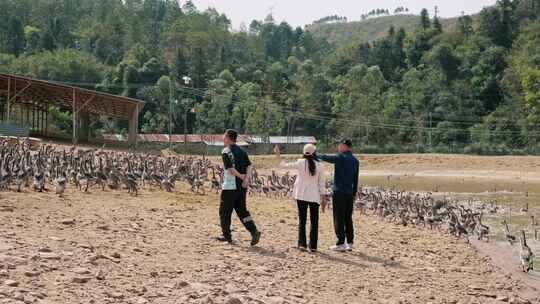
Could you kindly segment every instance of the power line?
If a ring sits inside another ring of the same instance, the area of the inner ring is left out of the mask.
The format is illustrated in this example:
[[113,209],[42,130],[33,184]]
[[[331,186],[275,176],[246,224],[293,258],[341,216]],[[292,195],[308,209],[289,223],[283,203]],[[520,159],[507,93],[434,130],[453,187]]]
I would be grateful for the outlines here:
[[[148,88],[155,87],[156,83],[142,83],[120,84],[109,84],[86,82],[58,82],[61,83],[71,85],[92,86],[103,85],[111,88],[132,89]],[[447,116],[440,115],[440,113],[431,113],[433,119],[438,119],[460,125],[473,125],[477,123],[483,123],[483,121],[470,117],[459,117],[463,120],[452,119]],[[197,88],[185,86],[177,84],[178,90],[188,90],[193,93],[193,92],[200,93],[199,95],[193,94],[203,98],[209,95],[212,96],[226,96],[222,94],[215,93],[216,89],[208,88]],[[452,97],[451,92],[446,94],[422,94],[423,98],[436,97]],[[417,122],[417,119],[407,119],[403,118],[397,119],[387,118],[387,120],[399,121],[400,122],[406,121],[413,122]],[[272,93],[287,94],[291,92],[280,91],[261,90],[261,92]],[[318,110],[320,114],[335,115],[335,113]],[[467,95],[461,94],[459,97],[477,97],[473,94]],[[489,94],[484,96],[499,96],[501,95]]]
[[[494,135],[511,134],[522,135],[521,131],[506,131],[484,130],[478,131],[466,129],[454,128],[442,128],[438,127],[434,128],[387,123],[383,123],[363,122],[347,119],[342,117],[340,118],[334,113],[318,110],[314,110],[316,114],[311,114],[301,113],[288,109],[281,105],[275,104],[283,114],[293,114],[308,119],[327,122],[332,121],[340,123],[350,123],[361,126],[382,129],[398,130],[421,131],[431,131],[435,130],[439,131],[458,132],[466,133],[487,132]],[[205,88],[199,88],[177,85],[177,91],[187,92],[199,97],[204,98],[210,96],[218,96],[230,98],[235,101],[241,101],[235,98],[234,93],[232,96],[216,93],[217,89]],[[91,86],[102,85],[115,88],[151,88],[156,86],[156,84],[148,83],[112,84],[85,82],[57,82],[69,85]],[[432,117],[441,119],[445,122],[449,122],[455,124],[464,125],[472,127],[476,123],[485,123],[480,120],[470,120],[466,121],[450,120],[446,117],[432,113]],[[386,121],[396,121],[401,122],[405,121],[418,123],[420,120],[396,119],[385,118]],[[540,134],[540,131],[529,131],[528,134]],[[279,91],[270,91],[284,94],[289,92]],[[436,94],[431,95],[440,97],[445,95]],[[423,94],[424,98],[430,95]]]
[[[431,114],[431,117],[437,119],[447,122],[452,122],[450,123],[461,125],[472,126],[475,124],[479,124],[485,122],[476,118],[469,117],[460,117],[464,120],[459,120],[451,119],[447,116],[440,115],[440,113],[436,113],[431,112],[425,114],[427,115]],[[197,95],[201,97],[206,97],[207,95],[214,96],[227,96],[217,93],[213,93],[216,89],[206,89],[208,90],[179,86],[184,89],[199,92],[203,92],[204,96],[202,95]],[[405,121],[414,122],[418,122],[418,119],[402,119],[404,118],[396,119],[388,118],[385,120],[391,120],[401,122]],[[334,115],[336,113],[317,110],[319,114]],[[437,97],[441,97],[441,95],[436,95]],[[428,96],[427,94],[423,96]]]
[[[508,134],[509,135],[520,135],[523,133],[519,131],[507,131],[485,130],[471,130],[467,129],[447,128],[434,128],[400,125],[378,124],[371,123],[367,122],[362,122],[357,120],[343,119],[344,118],[336,119],[328,118],[317,116],[317,115],[301,113],[284,110],[277,110],[286,114],[294,113],[304,118],[309,119],[327,122],[331,121],[335,121],[339,123],[346,123],[358,126],[378,128],[379,129],[401,130],[416,131],[442,131],[462,133],[479,133],[488,132],[489,134],[500,135]],[[529,134],[535,134],[540,135],[540,132],[534,131],[529,132]]]
[[[92,86],[103,85],[110,88],[133,89],[147,88],[155,87],[156,83],[141,83],[119,84],[113,84],[89,82],[64,82],[52,81],[69,85]],[[443,120],[447,122],[451,122],[455,124],[468,125],[472,125],[476,123],[483,123],[482,120],[466,117],[460,117],[464,120],[457,120],[432,112],[432,118]],[[222,94],[215,93],[216,89],[208,88],[198,88],[183,86],[177,83],[177,87],[194,92],[201,93],[197,95],[204,98],[208,95],[213,96],[226,96]],[[454,95],[450,93],[440,94],[422,94],[423,98],[436,97],[451,97]],[[270,93],[289,94],[290,92],[283,91],[261,90],[261,92]],[[395,119],[387,118],[387,120],[417,122],[417,119]],[[320,114],[335,115],[335,113],[318,110]],[[477,97],[474,95],[460,94],[459,97]],[[501,96],[496,94],[495,94],[482,95],[485,96]]]
[[[349,123],[354,125],[382,129],[398,130],[421,131],[441,131],[461,133],[480,133],[487,132],[494,135],[520,135],[523,133],[519,131],[507,131],[485,130],[475,130],[452,128],[439,128],[441,127],[433,128],[395,124],[377,123],[363,122],[356,120],[352,120],[344,118],[331,117],[320,115],[307,113],[303,113],[287,109],[280,105],[274,104],[273,106],[280,109],[276,109],[283,114],[292,114],[300,116],[307,119],[322,121],[327,122],[334,121],[340,123]],[[232,100],[238,101],[234,97],[220,94],[209,94],[215,96],[231,97]],[[536,131],[532,131],[528,134],[536,134],[540,135],[540,132]],[[201,97],[205,97],[207,92],[204,94],[193,94]]]

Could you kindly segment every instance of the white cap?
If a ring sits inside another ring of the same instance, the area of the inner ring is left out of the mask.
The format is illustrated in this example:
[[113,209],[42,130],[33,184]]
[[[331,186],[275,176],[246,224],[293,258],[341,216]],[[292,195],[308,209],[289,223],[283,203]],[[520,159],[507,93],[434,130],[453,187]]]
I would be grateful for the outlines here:
[[312,144],[306,144],[303,149],[303,154],[306,155],[314,155],[316,151],[316,146]]

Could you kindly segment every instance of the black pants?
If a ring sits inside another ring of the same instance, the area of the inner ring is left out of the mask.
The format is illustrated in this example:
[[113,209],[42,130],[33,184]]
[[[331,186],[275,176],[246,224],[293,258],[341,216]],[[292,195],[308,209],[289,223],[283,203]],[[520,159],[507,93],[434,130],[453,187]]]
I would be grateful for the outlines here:
[[232,239],[231,230],[231,218],[233,210],[234,210],[244,226],[252,235],[257,232],[257,228],[246,206],[247,190],[242,188],[241,190],[223,190],[221,194],[221,200],[219,212],[220,214],[220,220],[223,236],[228,239]]
[[335,231],[337,238],[337,245],[342,245],[346,242],[353,245],[354,239],[354,232],[352,216],[353,212],[353,194],[336,192],[333,195],[333,209],[334,225]]
[[319,211],[319,204],[311,202],[301,201],[303,200],[297,200],[299,220],[299,227],[298,246],[300,247],[307,248],[306,234],[307,212],[309,207],[310,213],[310,237],[309,248],[316,250],[318,243],[318,233]]

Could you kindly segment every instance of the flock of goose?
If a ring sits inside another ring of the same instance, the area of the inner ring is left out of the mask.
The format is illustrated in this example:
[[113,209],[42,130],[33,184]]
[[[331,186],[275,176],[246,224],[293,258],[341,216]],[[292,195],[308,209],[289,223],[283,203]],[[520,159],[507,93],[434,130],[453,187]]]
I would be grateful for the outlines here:
[[[42,145],[35,152],[31,148],[30,143],[26,141],[10,142],[6,140],[0,140],[0,191],[14,190],[20,192],[26,187],[38,192],[49,191],[48,185],[52,185],[56,194],[62,197],[68,185],[72,185],[80,191],[90,192],[96,187],[102,191],[111,190],[123,190],[132,195],[137,195],[140,188],[152,188],[170,192],[176,191],[176,182],[186,182],[194,193],[205,194],[207,188],[218,193],[222,180],[223,168],[208,159],[193,158],[165,157],[142,153],[134,153],[106,151],[102,149],[63,149],[50,145]],[[371,188],[362,188],[354,205],[364,215],[369,210],[378,217],[401,225],[421,225],[431,229],[444,230],[458,238],[471,236],[476,234],[479,240],[490,240],[490,227],[482,222],[483,215],[499,213],[499,207],[493,203],[473,202],[474,201],[459,202],[434,196],[430,193],[421,194],[417,193],[393,191]],[[277,198],[285,198],[291,194],[296,177],[287,173],[280,175],[273,171],[267,175],[259,174],[256,170],[252,170],[252,182],[249,188],[249,194]],[[525,272],[532,270],[533,253],[527,243],[525,232],[521,231],[519,238],[521,246],[521,262]],[[510,232],[507,222],[503,222],[506,238],[513,245],[519,239]],[[327,186],[327,196],[331,196],[331,182]]]
[[[363,188],[356,202],[356,208],[365,214],[367,210],[371,210],[374,215],[400,225],[421,225],[430,229],[440,229],[445,226],[445,231],[459,238],[476,235],[479,240],[489,241],[491,228],[482,222],[483,215],[487,213],[493,215],[500,212],[499,207],[493,202],[486,203],[478,201],[454,201],[447,198],[441,198],[434,196],[430,193],[419,193],[388,191],[372,188]],[[527,242],[525,230],[521,230],[519,235],[520,249],[520,259],[523,271],[528,272],[533,270],[534,255]],[[519,238],[512,234],[505,219],[503,223],[505,238],[513,246]],[[531,216],[531,228],[537,225],[535,216]],[[535,228],[535,240],[538,240],[538,234]]]
[[171,157],[166,158],[140,153],[113,152],[100,149],[93,149],[85,150],[72,148],[68,150],[60,149],[50,145],[42,145],[38,151],[32,151],[29,144],[25,142],[11,143],[5,140],[0,142],[0,190],[9,190],[14,186],[16,191],[20,192],[26,187],[38,192],[49,191],[48,185],[54,186],[55,193],[62,197],[68,184],[73,184],[79,191],[90,192],[95,185],[103,191],[107,188],[113,190],[125,189],[131,195],[137,195],[140,187],[144,188],[154,186],[169,192],[175,191],[176,180],[183,180],[190,184],[192,191],[197,192],[204,191],[202,178],[207,178],[206,172],[219,170],[210,161],[190,158],[186,160]]

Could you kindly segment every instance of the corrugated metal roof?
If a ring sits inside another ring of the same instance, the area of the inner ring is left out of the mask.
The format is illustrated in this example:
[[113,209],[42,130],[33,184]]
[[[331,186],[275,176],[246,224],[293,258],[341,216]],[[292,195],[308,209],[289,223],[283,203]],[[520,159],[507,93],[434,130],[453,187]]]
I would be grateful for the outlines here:
[[[222,141],[203,141],[206,145],[211,146],[224,147],[224,142]],[[249,143],[243,141],[239,141],[238,140],[237,145],[240,146],[246,147],[250,145]]]
[[316,138],[311,136],[272,136],[268,137],[256,136],[250,136],[250,142],[260,144],[264,143],[275,144],[306,144],[310,143],[313,144],[317,143]]
[[120,134],[103,134],[103,138],[108,141],[127,141],[127,138]]
[[71,108],[73,105],[73,93],[78,96],[80,104],[84,104],[84,108],[78,109],[88,113],[103,114],[119,118],[131,119],[134,111],[141,111],[145,104],[144,101],[126,97],[114,95],[102,92],[88,90],[63,83],[43,80],[17,75],[0,73],[0,91],[7,91],[9,86],[16,95],[18,103],[47,104],[54,104],[64,106]]
[[156,139],[156,141],[161,142],[168,142],[169,140],[169,136],[165,134],[153,134],[153,135]]
[[[316,138],[311,136],[293,136],[289,137],[285,136],[272,136],[268,137],[245,135],[239,135],[238,144],[242,146],[247,146],[251,144],[298,144],[317,143]],[[223,135],[197,135],[189,134],[187,138],[188,143],[203,143],[214,146],[223,146]],[[169,136],[166,134],[139,134],[138,138],[140,142],[169,142]],[[128,140],[122,135],[118,134],[104,134],[103,137],[105,140],[116,141],[124,141]],[[170,137],[172,143],[184,143],[185,135],[175,134]]]

